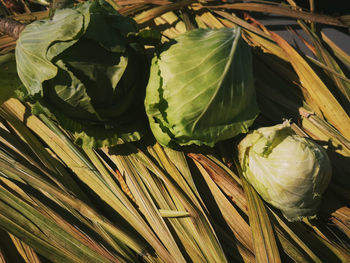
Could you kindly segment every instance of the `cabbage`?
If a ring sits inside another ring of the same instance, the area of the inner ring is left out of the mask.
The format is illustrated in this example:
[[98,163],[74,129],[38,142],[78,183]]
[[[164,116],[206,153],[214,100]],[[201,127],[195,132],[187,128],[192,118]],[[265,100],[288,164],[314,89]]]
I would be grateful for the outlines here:
[[0,105],[1,105],[7,100],[15,95],[15,92],[21,84],[21,82],[18,77],[16,69],[16,64],[15,57],[13,53],[9,53],[4,55],[0,55]]
[[213,146],[218,141],[228,139],[240,133],[246,133],[258,114],[252,70],[252,59],[250,47],[241,39],[239,27],[235,28],[225,28],[217,30],[209,29],[199,29],[188,32],[175,39],[175,43],[165,47],[161,53],[153,58],[152,62],[149,82],[146,91],[145,105],[151,129],[158,142],[165,146],[188,145],[192,144]]
[[288,121],[275,126],[258,129],[246,136],[240,143],[238,147],[239,153],[239,159],[244,176],[261,196],[268,203],[281,210],[284,216],[290,221],[296,221],[305,217],[310,218],[315,217],[320,203],[322,194],[326,189],[331,179],[331,165],[325,150],[310,139],[299,136],[292,130]]
[[140,139],[147,121],[143,105],[144,94],[148,76],[148,65],[143,47],[139,42],[136,22],[130,18],[122,16],[103,1],[88,1],[73,8],[57,10],[52,20],[44,20],[36,21],[27,26],[21,34],[17,42],[16,55],[18,74],[25,87],[24,93],[31,102],[36,103],[33,109],[34,113],[45,112],[58,121],[63,128],[75,132],[78,144],[89,148],[93,147],[110,146],[125,141],[134,141]]

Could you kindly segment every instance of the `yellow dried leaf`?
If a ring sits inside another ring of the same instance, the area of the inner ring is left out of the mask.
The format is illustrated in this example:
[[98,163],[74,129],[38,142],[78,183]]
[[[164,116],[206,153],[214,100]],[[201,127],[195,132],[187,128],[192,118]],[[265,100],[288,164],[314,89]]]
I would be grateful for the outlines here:
[[324,115],[331,124],[342,133],[345,138],[350,139],[350,119],[345,111],[338,102],[330,91],[325,85],[322,81],[302,57],[285,40],[275,33],[270,32],[273,38],[285,52],[288,57],[291,64],[298,75],[303,86],[305,88]]

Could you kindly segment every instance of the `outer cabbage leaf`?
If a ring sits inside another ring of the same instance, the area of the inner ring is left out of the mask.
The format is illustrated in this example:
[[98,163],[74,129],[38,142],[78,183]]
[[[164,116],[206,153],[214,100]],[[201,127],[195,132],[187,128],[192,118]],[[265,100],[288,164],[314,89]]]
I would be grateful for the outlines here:
[[143,47],[138,41],[136,22],[119,14],[102,1],[89,1],[70,9],[57,10],[52,20],[44,20],[33,22],[25,28],[17,42],[16,54],[18,73],[25,87],[29,99],[40,104],[34,112],[45,112],[58,121],[63,127],[76,133],[77,143],[85,147],[95,147],[110,146],[125,141],[132,141],[140,139],[145,126],[145,116],[142,102],[148,73],[147,62]]
[[191,31],[182,35],[176,39],[176,43],[172,45],[153,59],[152,63],[149,83],[147,87],[145,105],[152,132],[158,141],[165,146],[174,145],[188,145],[192,144],[213,146],[217,141],[227,139],[248,131],[248,127],[253,123],[258,113],[255,95],[251,53],[249,46],[240,38],[240,28],[231,29],[226,28],[217,30],[201,29]]
[[287,121],[282,124],[271,127],[261,128],[246,136],[239,145],[239,159],[243,170],[243,174],[265,201],[280,209],[286,218],[291,221],[296,221],[306,217],[311,218],[315,217],[321,201],[322,193],[326,190],[331,178],[331,165],[325,150],[314,142],[306,138],[296,135],[294,131],[290,128],[290,123]]
[[8,54],[0,56],[0,105],[8,99],[14,96],[15,96],[15,92],[21,84],[21,82],[17,74],[15,57],[13,53],[8,53]]

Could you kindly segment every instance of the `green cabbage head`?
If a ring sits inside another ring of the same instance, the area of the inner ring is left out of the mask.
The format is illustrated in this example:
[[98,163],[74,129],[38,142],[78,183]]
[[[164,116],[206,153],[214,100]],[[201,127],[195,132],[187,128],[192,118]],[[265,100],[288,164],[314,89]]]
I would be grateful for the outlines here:
[[289,122],[285,121],[285,123],[270,127],[260,128],[249,134],[241,141],[238,147],[239,153],[239,160],[243,171],[243,175],[261,196],[264,200],[282,211],[283,215],[290,221],[295,221],[300,220],[305,217],[311,218],[315,217],[321,200],[321,195],[326,189],[331,179],[331,165],[327,155],[324,149],[311,140],[297,135],[291,128]]
[[146,91],[145,105],[151,129],[158,142],[165,146],[188,145],[192,144],[213,146],[218,141],[228,139],[240,133],[246,133],[258,114],[252,70],[252,59],[250,47],[241,39],[240,28],[225,28],[216,30],[210,29],[199,29],[188,32],[176,38],[174,43],[165,47],[161,53],[154,57],[152,62],[149,82]]
[[18,74],[25,87],[24,93],[27,98],[36,103],[34,107],[34,112],[45,112],[58,121],[62,127],[74,132],[77,138],[77,143],[85,147],[95,147],[108,146],[125,141],[134,141],[140,138],[147,119],[143,108],[144,91],[148,80],[147,64],[143,47],[138,41],[137,23],[130,18],[122,16],[103,1],[88,1],[73,8],[57,10],[53,18],[34,22],[27,26],[21,34],[17,42],[16,55]]

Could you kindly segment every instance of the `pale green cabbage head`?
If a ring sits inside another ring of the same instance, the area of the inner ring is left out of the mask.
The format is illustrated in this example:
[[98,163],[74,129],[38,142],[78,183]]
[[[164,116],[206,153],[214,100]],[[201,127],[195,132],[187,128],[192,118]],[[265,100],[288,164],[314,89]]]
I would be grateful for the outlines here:
[[311,218],[315,217],[320,203],[322,193],[326,190],[331,178],[331,165],[327,155],[324,149],[311,140],[297,135],[291,128],[289,122],[285,120],[284,124],[258,129],[245,137],[238,146],[239,154],[239,160],[243,171],[243,175],[261,196],[264,200],[282,211],[283,215],[290,221],[296,221],[306,217]]
[[199,29],[188,32],[175,39],[175,43],[153,58],[149,82],[146,91],[145,107],[150,123],[151,129],[158,142],[165,146],[188,145],[192,144],[213,146],[218,141],[228,139],[238,134],[247,132],[258,114],[258,107],[256,101],[252,68],[252,59],[250,47],[242,40],[239,27],[235,28],[225,28],[217,30],[209,29]]

